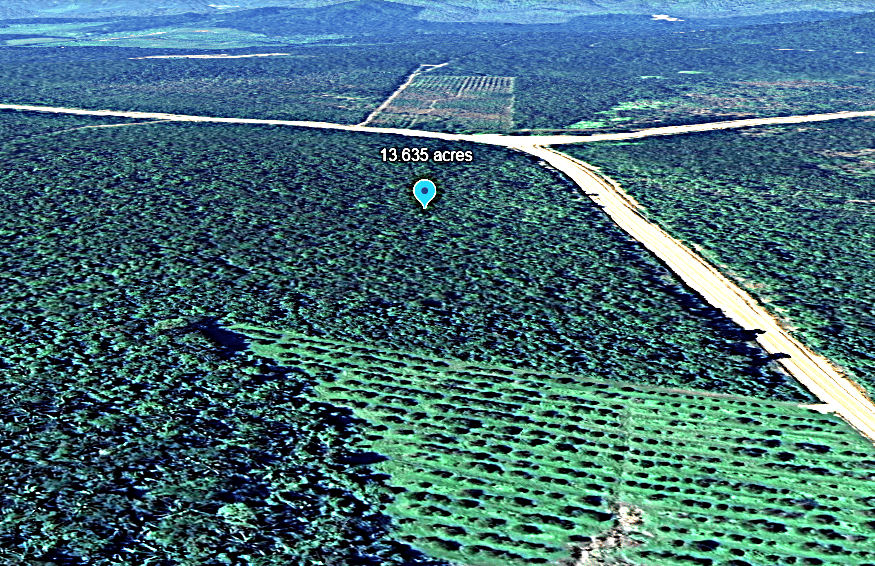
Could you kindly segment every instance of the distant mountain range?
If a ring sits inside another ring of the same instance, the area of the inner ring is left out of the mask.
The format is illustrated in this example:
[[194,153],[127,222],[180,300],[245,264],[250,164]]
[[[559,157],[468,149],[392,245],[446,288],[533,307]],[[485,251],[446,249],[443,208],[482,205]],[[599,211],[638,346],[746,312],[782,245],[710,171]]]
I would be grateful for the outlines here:
[[[725,17],[814,10],[822,11],[863,12],[875,10],[875,0],[379,0],[424,8],[419,17],[429,21],[547,23],[565,22],[576,16],[600,14],[636,14],[665,15],[671,17]],[[188,13],[216,13],[268,7],[313,8],[346,2],[351,0],[16,0],[0,7],[0,19],[27,18],[83,18],[117,16],[149,16]]]

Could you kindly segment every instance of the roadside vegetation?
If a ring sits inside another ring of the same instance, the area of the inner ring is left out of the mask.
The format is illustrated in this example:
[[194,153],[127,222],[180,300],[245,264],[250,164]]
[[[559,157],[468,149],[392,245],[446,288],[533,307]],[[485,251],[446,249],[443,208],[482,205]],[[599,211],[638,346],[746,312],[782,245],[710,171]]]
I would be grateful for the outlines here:
[[[321,556],[338,564],[427,564],[404,544],[392,542],[394,520],[386,507],[396,496],[367,463],[369,425],[314,391],[324,376],[300,365],[245,351],[245,343],[221,327],[243,324],[436,359],[530,371],[753,395],[774,400],[813,401],[731,322],[699,301],[589,203],[573,200],[573,190],[527,157],[499,148],[433,142],[431,149],[471,149],[474,164],[383,164],[378,151],[395,137],[268,127],[167,123],[37,134],[88,123],[88,119],[4,112],[2,121],[4,277],[0,358],[3,370],[4,514],[0,546],[11,556],[37,556],[70,564],[134,563],[201,564],[246,558],[253,564],[313,564]],[[409,187],[418,174],[437,180],[440,194],[425,212],[414,200]]]
[[[630,16],[592,16],[564,24],[515,25],[411,22],[418,10],[407,6],[368,2],[327,7],[328,18],[319,10],[268,9],[244,11],[209,17],[197,15],[54,24],[80,38],[69,42],[48,36],[54,47],[0,48],[0,102],[226,116],[359,123],[397,89],[420,64],[451,63],[422,77],[434,82],[446,77],[494,76],[513,81],[512,106],[508,92],[469,91],[464,98],[442,102],[433,97],[407,105],[424,119],[417,127],[459,132],[568,130],[581,133],[605,132],[743,118],[869,109],[875,96],[875,46],[869,33],[875,16],[866,14],[806,23],[767,23],[733,28],[725,21],[654,22]],[[145,55],[200,54],[248,54],[286,52],[288,56],[239,59],[137,59]],[[43,41],[18,37],[26,31],[50,33],[50,22],[9,23],[11,41]],[[413,116],[398,114],[395,122],[410,123]],[[328,36],[341,26],[344,37]],[[413,24],[416,33],[397,31]]]
[[[442,57],[450,57],[455,51],[472,49],[470,45],[453,47],[450,41],[443,41],[444,49],[436,49],[425,42],[413,42],[403,46],[357,46],[353,48],[316,46],[306,48],[215,50],[144,49],[113,47],[60,48],[54,47],[0,48],[0,102],[21,103],[100,109],[130,110],[218,116],[320,121],[347,124],[359,123],[392,93],[422,61],[433,62]],[[283,52],[286,56],[242,58],[197,58],[150,59],[143,56],[186,54],[249,54]]]
[[871,13],[813,24],[774,24],[733,29],[699,30],[632,37],[586,36],[570,33],[535,32],[494,49],[478,51],[461,59],[458,63],[436,70],[435,74],[460,75],[477,73],[515,77],[514,125],[520,130],[548,130],[571,129],[585,133],[620,131],[732,119],[870,109],[875,98],[875,44],[870,33],[875,17]]
[[738,131],[711,132],[626,143],[604,143],[562,147],[562,151],[602,168],[603,173],[619,182],[647,211],[647,216],[702,253],[780,318],[794,335],[839,366],[870,392],[874,389],[875,320],[870,306],[875,292],[871,276],[875,269],[870,251],[875,243],[875,169],[871,119],[855,119],[805,125],[750,128]]
[[[816,402],[746,332],[692,293],[572,185],[526,155],[495,147],[371,134],[248,125],[152,123],[106,128],[136,120],[1,111],[0,116],[0,260],[0,372],[0,557],[69,565],[513,566],[579,558],[672,566],[875,565],[875,454],[871,445],[839,419],[797,406]],[[423,22],[415,35],[398,35],[418,12],[389,3],[362,2],[307,13],[269,8],[212,17],[211,49],[196,50],[201,15],[86,22],[29,30],[10,23],[0,42],[58,41],[57,47],[0,48],[0,101],[10,103],[359,124],[420,65],[449,62],[412,88],[408,111],[426,126],[460,131],[566,129],[584,133],[745,117],[872,108],[875,68],[867,51],[872,14],[821,24],[704,31],[618,16],[531,27]],[[872,163],[871,122],[859,120],[562,148],[622,182],[660,225],[695,247],[770,307],[799,337],[871,389],[875,346],[871,313]],[[383,163],[382,147],[471,150],[472,163]],[[280,52],[289,55],[238,59],[141,59],[150,55]],[[424,211],[409,189],[423,175],[436,180],[438,196]],[[165,31],[172,50],[97,45],[98,38],[136,32],[121,45],[160,45]],[[453,97],[422,113],[441,89]]]

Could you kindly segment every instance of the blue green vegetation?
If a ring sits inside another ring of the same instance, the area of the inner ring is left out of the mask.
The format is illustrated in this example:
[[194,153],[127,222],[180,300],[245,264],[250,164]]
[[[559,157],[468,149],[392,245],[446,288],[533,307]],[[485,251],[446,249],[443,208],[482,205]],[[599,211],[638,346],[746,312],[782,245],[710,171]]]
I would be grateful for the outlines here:
[[[116,13],[121,6],[104,7],[91,18],[81,12],[74,18],[65,18],[62,10],[56,10],[48,17],[18,18],[0,26],[13,42],[19,39],[60,39],[67,45],[81,45],[101,41],[117,45],[138,43],[125,41],[126,36],[165,32],[165,38],[140,38],[139,46],[153,48],[152,39],[169,46],[178,43],[192,47],[217,47],[218,37],[191,36],[192,31],[210,28],[225,32],[225,41],[241,47],[283,43],[299,43],[302,37],[319,38],[338,36],[358,42],[375,37],[410,39],[411,35],[486,34],[553,32],[584,34],[632,35],[651,34],[769,23],[832,19],[848,14],[843,12],[807,11],[790,13],[731,17],[694,17],[672,22],[658,21],[645,14],[593,14],[574,16],[588,10],[565,6],[549,11],[553,19],[566,20],[562,23],[532,24],[533,6],[509,6],[505,3],[479,3],[474,9],[418,1],[411,4],[395,1],[366,0],[348,1],[337,0],[333,5],[264,7],[246,10],[207,10],[174,14],[164,10],[139,5],[139,15]],[[502,22],[490,22],[488,14],[500,11]],[[459,21],[467,18],[480,21]]]
[[[432,22],[415,19],[418,8],[389,3],[350,3],[309,10],[274,8],[219,14],[57,23],[55,31],[45,22],[8,24],[10,35],[34,34],[69,35],[77,40],[63,45],[93,45],[87,48],[0,48],[0,101],[245,117],[283,118],[357,124],[391,94],[420,63],[450,63],[432,72],[437,75],[515,77],[512,123],[521,130],[558,129],[610,131],[742,117],[785,115],[869,108],[875,92],[875,59],[863,52],[873,51],[871,39],[872,13],[827,20],[826,14],[809,14],[816,22],[778,23],[773,19],[661,22],[635,16],[609,15],[581,17],[566,24],[511,25]],[[132,59],[145,56],[218,53],[237,55],[270,52],[290,53],[283,57],[215,60],[165,59]]]
[[[8,247],[22,273],[30,273],[33,261],[57,264],[61,276],[69,263],[86,262],[104,282],[96,287],[72,281],[62,284],[53,277],[23,277],[10,284],[7,291],[39,301],[58,293],[108,293],[76,305],[90,312],[113,303],[124,293],[168,297],[163,309],[184,308],[208,289],[218,294],[209,312],[230,321],[264,316],[290,330],[492,364],[755,395],[784,400],[810,399],[792,380],[788,381],[763,352],[751,344],[752,337],[685,289],[637,243],[611,224],[596,205],[577,199],[573,188],[524,156],[496,148],[429,142],[430,149],[473,150],[474,163],[383,164],[378,150],[385,145],[409,143],[396,137],[278,128],[168,123],[72,131],[64,135],[8,141],[4,186],[30,228],[6,227],[18,236]],[[441,190],[426,212],[414,199],[409,182],[422,176],[437,180]],[[81,235],[68,240],[70,229]]]
[[[0,295],[1,444],[0,549],[14,559],[81,565],[447,565],[446,559],[504,566],[578,555],[597,544],[617,559],[660,564],[872,564],[872,448],[837,419],[792,405],[814,399],[780,371],[740,328],[696,297],[570,186],[523,155],[496,148],[423,141],[430,149],[471,150],[473,164],[382,164],[379,148],[412,144],[409,138],[255,126],[152,124],[83,129],[127,120],[0,113],[0,140],[4,282]],[[865,50],[871,14],[829,23],[664,36],[665,22],[649,22],[620,38],[621,16],[577,21],[564,28],[423,23],[411,39],[409,7],[367,2],[311,12],[296,31],[311,40],[342,23],[356,36],[288,51],[287,57],[225,60],[132,59],[180,53],[181,49],[0,48],[0,99],[5,102],[357,123],[421,63],[451,62],[441,73],[517,76],[516,124],[529,128],[676,123],[713,119],[713,114],[750,115],[857,108],[871,100],[870,62],[852,51]],[[651,215],[683,237],[687,224],[714,260],[728,237],[726,264],[763,289],[761,297],[802,327],[803,338],[843,364],[864,368],[871,343],[864,306],[871,267],[827,233],[846,229],[865,242],[871,189],[862,128],[846,147],[826,135],[815,158],[791,155],[797,167],[782,181],[742,178],[747,170],[781,176],[781,165],[715,135],[643,142],[577,149],[632,186],[653,170],[670,178],[635,196],[655,203]],[[222,40],[286,45],[299,40],[285,34],[300,13],[276,9],[210,16]],[[202,16],[80,23],[94,39],[121,32],[184,29],[173,45],[190,46]],[[730,161],[741,171],[693,200],[671,188],[706,178]],[[778,246],[759,246],[756,270],[747,261],[750,234],[724,223],[729,218],[752,222]],[[439,181],[439,194],[425,212],[410,192],[412,181],[425,175]],[[605,548],[625,507],[642,515],[619,548]],[[797,30],[790,47],[823,52],[780,52],[770,42],[787,29]],[[707,146],[711,163],[690,170],[690,156]],[[818,269],[835,270],[841,281],[817,286]],[[788,146],[755,139],[783,159]],[[733,395],[730,399],[669,390],[665,387]],[[665,142],[678,154],[664,171]],[[4,39],[31,40],[16,27]],[[686,108],[688,115],[665,116],[665,108]],[[732,156],[706,145],[718,139]],[[790,193],[798,208],[780,208]],[[806,225],[789,218],[803,209]]]
[[744,118],[869,109],[875,96],[875,48],[870,31],[875,23],[875,14],[865,14],[838,20],[790,24],[776,24],[652,35],[622,36],[533,31],[529,36],[502,45],[500,49],[479,50],[434,73],[450,75],[482,74],[515,77],[514,123],[518,129],[533,130],[616,131]]
[[[390,94],[426,54],[415,44],[407,53],[400,50],[393,54],[394,62],[388,61],[383,47],[358,47],[359,58],[350,58],[347,51],[337,48],[295,51],[289,56],[230,59],[134,59],[138,57],[177,54],[178,50],[150,50],[96,47],[63,49],[42,47],[0,49],[0,100],[5,103],[18,103],[209,115],[359,123]],[[242,50],[231,54],[251,53],[256,50]]]
[[792,405],[763,402],[758,399],[694,394],[581,379],[578,375],[544,374],[518,369],[480,366],[451,359],[436,359],[239,325],[232,328],[249,336],[254,352],[319,376],[317,391],[323,399],[366,420],[361,448],[369,451],[397,499],[385,509],[398,522],[397,537],[428,554],[458,563],[491,566],[549,564],[586,553],[603,564],[621,555],[633,563],[730,565],[875,564],[875,522],[860,520],[872,513],[875,448],[839,418]]
[[648,215],[678,238],[704,248],[704,254],[743,285],[791,328],[796,336],[842,368],[871,392],[875,386],[872,376],[875,369],[875,320],[871,308],[875,287],[871,276],[875,269],[875,261],[869,252],[875,245],[875,197],[871,118],[707,133],[670,138],[641,140],[633,146],[612,143],[563,148],[570,154],[603,168],[604,173],[618,181],[648,210]]
[[[528,370],[759,395],[775,400],[809,400],[737,326],[699,301],[589,203],[572,201],[573,190],[523,156],[499,148],[433,143],[431,149],[473,150],[474,164],[383,165],[378,154],[389,137],[283,128],[165,123],[47,133],[87,124],[88,119],[3,113],[3,256],[6,280],[0,301],[3,428],[6,526],[0,536],[5,551],[73,564],[140,564],[159,555],[167,565],[220,563],[246,556],[252,564],[313,564],[316,560],[387,565],[413,561],[417,553],[391,539],[391,520],[379,510],[395,496],[369,468],[355,468],[368,426],[306,391],[323,376],[239,350],[214,324],[243,323],[434,358]],[[421,175],[441,180],[441,193],[425,212],[414,200],[408,181]]]

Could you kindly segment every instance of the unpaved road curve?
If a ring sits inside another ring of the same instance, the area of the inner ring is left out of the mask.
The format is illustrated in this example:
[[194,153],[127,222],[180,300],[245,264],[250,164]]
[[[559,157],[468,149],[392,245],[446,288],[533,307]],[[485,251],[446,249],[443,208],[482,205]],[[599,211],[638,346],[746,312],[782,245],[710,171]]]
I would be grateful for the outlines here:
[[579,185],[592,200],[601,205],[617,224],[656,255],[679,277],[689,286],[705,298],[709,304],[723,311],[727,316],[746,329],[765,331],[757,336],[757,342],[770,354],[783,353],[791,357],[778,360],[786,369],[828,407],[818,406],[817,410],[834,412],[875,443],[875,406],[851,381],[846,378],[824,358],[817,355],[791,336],[773,317],[750,296],[695,253],[642,216],[637,205],[616,185],[598,175],[592,166],[551,149],[533,145],[516,148],[540,158],[567,175]]
[[543,146],[553,144],[628,139],[769,124],[799,123],[868,116],[875,116],[875,111],[853,112],[734,121],[650,129],[632,133],[585,136],[533,136],[459,135],[425,131],[342,125],[317,122],[205,117],[157,113],[101,111],[37,106],[0,104],[0,110],[5,109],[99,116],[110,116],[171,121],[214,122],[244,124],[268,124],[404,135],[458,141],[468,141],[508,147],[536,156],[570,177],[592,200],[603,206],[608,215],[624,230],[656,255],[691,288],[701,294],[707,302],[747,329],[764,331],[756,340],[770,354],[782,353],[791,357],[778,360],[788,372],[820,399],[821,403],[812,407],[816,410],[835,412],[875,444],[875,406],[858,387],[844,376],[824,358],[817,355],[795,339],[762,307],[747,294],[695,253],[641,215],[637,203],[614,182],[596,173],[596,169],[583,162]]

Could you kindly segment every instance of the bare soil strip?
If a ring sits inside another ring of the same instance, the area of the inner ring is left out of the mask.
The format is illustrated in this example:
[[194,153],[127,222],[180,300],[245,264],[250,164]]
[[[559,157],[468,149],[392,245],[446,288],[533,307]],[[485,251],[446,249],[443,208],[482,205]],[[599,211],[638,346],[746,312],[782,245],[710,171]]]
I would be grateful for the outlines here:
[[468,141],[508,147],[524,147],[603,141],[616,141],[666,135],[676,135],[694,132],[767,125],[812,122],[861,117],[875,116],[875,111],[841,112],[837,113],[741,120],[692,125],[650,128],[634,132],[580,136],[520,136],[496,134],[471,135],[455,134],[399,128],[387,128],[306,121],[301,121],[214,117],[141,112],[130,112],[106,110],[86,110],[70,108],[26,105],[0,104],[0,109],[100,116],[110,116],[172,121],[207,122],[248,124],[265,124],[378,133],[459,141]]
[[635,566],[618,555],[615,551],[642,545],[633,535],[639,534],[653,537],[653,535],[637,528],[643,521],[643,511],[628,504],[619,503],[613,505],[611,510],[616,514],[617,518],[615,525],[602,534],[595,537],[590,543],[577,547],[576,551],[572,550],[572,557],[559,562],[556,566],[604,566],[608,564],[612,566]]
[[[778,360],[790,374],[806,387],[827,406],[875,444],[875,407],[859,385],[846,378],[826,359],[817,355],[790,335],[775,318],[752,298],[694,252],[642,216],[638,207],[617,184],[600,176],[592,166],[551,149],[533,145],[517,148],[537,156],[567,175],[623,229],[657,256],[687,285],[701,295],[708,303],[724,312],[727,316],[747,330],[761,330],[756,341],[769,353],[790,356]],[[825,409],[821,405],[814,410]]]
[[421,64],[395,92],[388,98],[362,122],[358,126],[365,126],[375,118],[381,112],[390,105],[395,98],[412,83],[414,79],[422,73],[425,72],[424,69],[428,68],[429,71],[449,64],[449,62],[445,62],[445,63],[434,65]]
[[642,216],[638,204],[613,181],[600,175],[595,167],[543,146],[554,144],[641,138],[656,135],[665,135],[772,124],[800,123],[867,116],[875,116],[875,111],[853,112],[745,120],[648,129],[633,133],[584,136],[538,136],[462,135],[412,130],[341,125],[331,123],[190,116],[157,113],[101,111],[37,106],[0,104],[0,109],[5,109],[101,116],[112,116],[173,121],[236,123],[241,124],[271,124],[356,131],[475,142],[509,147],[538,157],[570,177],[593,201],[602,206],[614,222],[657,256],[691,288],[701,294],[706,301],[746,329],[763,331],[756,339],[768,353],[790,356],[779,360],[789,373],[821,400],[821,405],[811,409],[833,411],[875,444],[875,406],[860,386],[844,377],[828,360],[819,356],[791,336],[775,318],[746,293],[695,253]]
[[256,54],[239,55],[217,54],[195,54],[185,55],[181,54],[173,55],[160,55],[128,58],[131,60],[154,59],[176,59],[181,58],[204,59],[228,59],[243,58],[260,57],[283,56],[292,55],[289,53],[260,53]]

